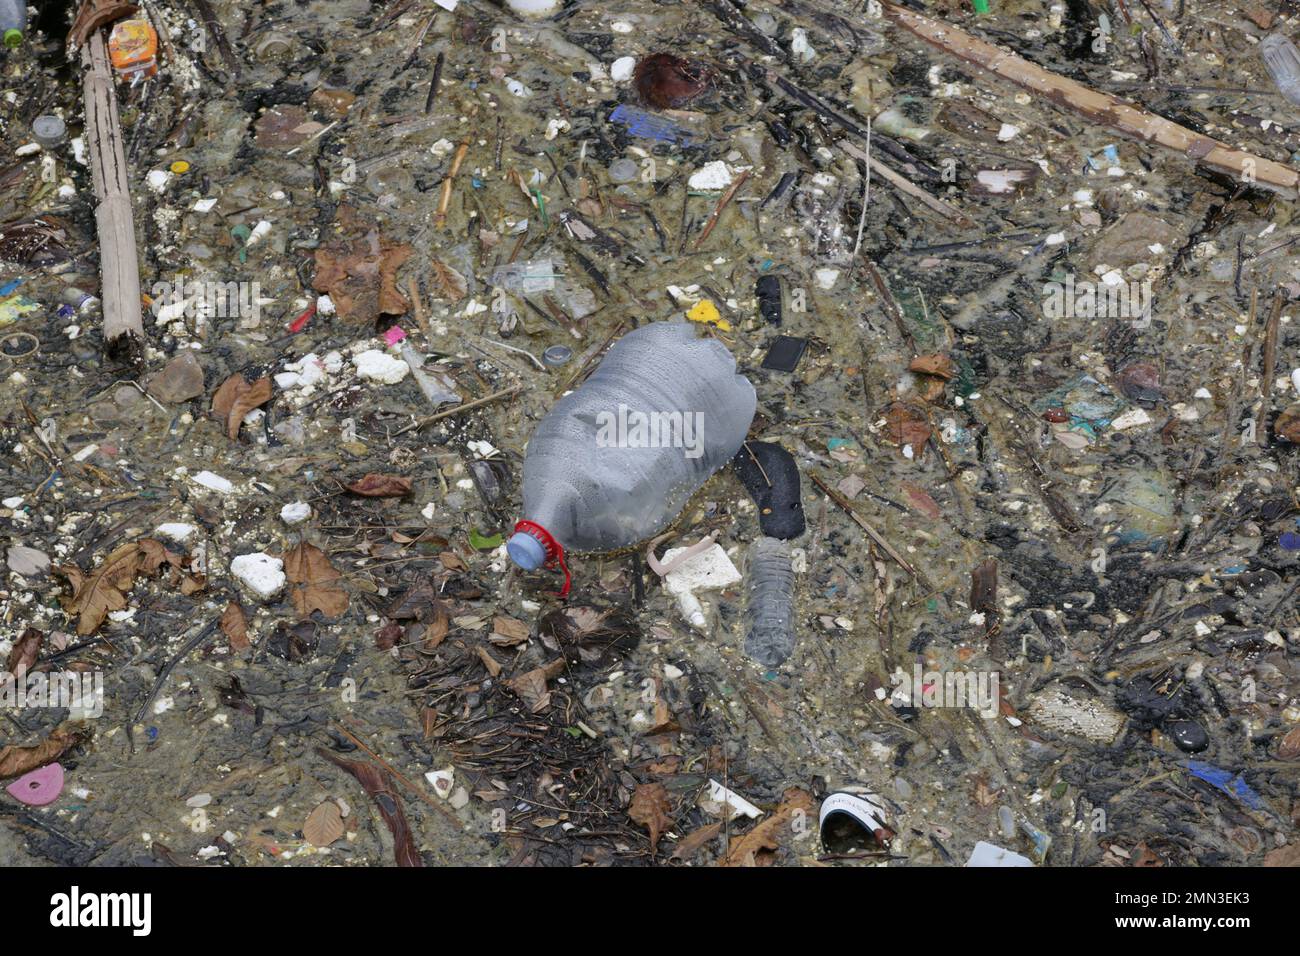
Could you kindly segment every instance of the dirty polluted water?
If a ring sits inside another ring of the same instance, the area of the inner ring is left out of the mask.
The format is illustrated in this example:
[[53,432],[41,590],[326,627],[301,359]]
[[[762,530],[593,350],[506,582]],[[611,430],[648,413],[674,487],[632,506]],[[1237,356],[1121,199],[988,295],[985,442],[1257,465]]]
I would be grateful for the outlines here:
[[0,159],[0,571],[0,865],[1100,867],[1297,865],[1300,593],[1300,221],[1300,5],[1289,0],[783,0],[276,0],[145,0],[83,3],[4,3]]

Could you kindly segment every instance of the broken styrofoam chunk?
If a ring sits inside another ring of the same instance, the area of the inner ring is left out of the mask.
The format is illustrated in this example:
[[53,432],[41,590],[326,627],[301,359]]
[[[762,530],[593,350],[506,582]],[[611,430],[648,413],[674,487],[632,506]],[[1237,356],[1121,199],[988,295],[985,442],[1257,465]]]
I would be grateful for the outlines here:
[[156,526],[155,533],[179,544],[186,544],[193,536],[197,530],[196,526],[188,523],[178,522],[170,522]]
[[395,384],[403,380],[410,371],[408,365],[403,361],[377,349],[371,349],[354,356],[352,360],[360,379],[381,384]]
[[721,816],[724,807],[730,809],[729,819],[734,819],[738,816],[743,815],[751,819],[758,819],[762,814],[762,810],[733,791],[728,789],[714,779],[710,779],[708,793],[701,801],[701,805],[709,812],[716,816]]
[[729,186],[734,177],[730,168],[723,161],[712,161],[702,166],[691,175],[688,181],[690,189],[710,191],[722,190]]
[[235,557],[230,564],[230,571],[239,581],[249,595],[263,602],[269,601],[282,591],[286,582],[282,561],[261,551]]
[[314,386],[326,380],[327,372],[324,361],[313,352],[304,356],[296,362],[287,364],[286,369],[290,372],[297,374],[297,386],[304,387]]
[[336,310],[336,307],[332,299],[327,295],[321,295],[317,297],[316,304],[317,313],[323,316],[333,315]]
[[215,198],[205,198],[197,200],[192,208],[193,212],[206,213],[212,210],[215,206],[218,200]]
[[197,484],[222,494],[230,494],[234,489],[234,485],[228,480],[210,471],[203,470],[193,476],[192,480]]
[[281,520],[287,525],[292,526],[307,520],[312,515],[312,509],[310,505],[304,502],[293,502],[284,506],[280,513]]
[[965,865],[969,867],[1033,867],[1033,863],[1027,858],[1014,852],[980,840],[975,846],[970,857]]
[[[691,557],[664,577],[665,585],[672,594],[705,590],[715,590],[724,588],[741,581],[742,576],[721,545],[714,543],[710,548]],[[685,552],[687,548],[676,548],[668,550],[660,560],[662,564],[670,564],[675,557]]]
[[161,194],[165,189],[167,185],[172,178],[172,174],[166,170],[150,170],[146,177],[146,181],[150,189],[157,193]]

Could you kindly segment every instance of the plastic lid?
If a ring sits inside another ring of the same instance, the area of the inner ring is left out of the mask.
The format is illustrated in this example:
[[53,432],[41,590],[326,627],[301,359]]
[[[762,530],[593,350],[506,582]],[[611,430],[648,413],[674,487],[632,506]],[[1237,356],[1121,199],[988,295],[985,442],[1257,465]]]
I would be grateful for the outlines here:
[[22,31],[15,28],[10,28],[4,32],[3,38],[4,46],[12,48],[19,46],[23,40],[23,35]]
[[546,559],[546,549],[535,537],[524,532],[515,532],[506,544],[508,554],[517,566],[525,570],[534,570],[543,565]]

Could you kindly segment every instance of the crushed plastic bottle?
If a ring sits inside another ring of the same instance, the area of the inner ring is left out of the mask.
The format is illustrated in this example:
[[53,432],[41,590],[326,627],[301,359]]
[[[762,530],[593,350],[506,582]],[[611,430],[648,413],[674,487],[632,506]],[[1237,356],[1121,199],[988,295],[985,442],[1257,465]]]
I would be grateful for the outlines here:
[[756,539],[751,547],[746,571],[747,591],[745,653],[752,659],[768,667],[777,667],[790,656],[794,649],[795,633],[793,620],[794,576],[788,543],[779,539],[763,536]]
[[631,546],[657,533],[677,515],[693,493],[740,448],[756,410],[754,385],[736,371],[734,356],[716,339],[698,337],[693,327],[685,322],[655,322],[631,331],[616,343],[590,377],[575,391],[559,400],[538,426],[528,444],[523,471],[523,515],[506,547],[513,562],[524,570],[556,566],[565,572],[564,592],[570,586],[564,551],[612,551]]
[[1293,104],[1300,105],[1300,51],[1286,35],[1279,31],[1266,36],[1260,43],[1259,50],[1269,72],[1280,93]]

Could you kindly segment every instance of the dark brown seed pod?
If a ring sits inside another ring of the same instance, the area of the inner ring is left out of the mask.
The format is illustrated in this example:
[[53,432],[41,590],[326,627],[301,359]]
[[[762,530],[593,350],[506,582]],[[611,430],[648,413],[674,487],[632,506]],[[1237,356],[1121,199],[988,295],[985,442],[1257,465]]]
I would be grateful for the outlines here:
[[690,61],[668,53],[658,53],[643,58],[638,62],[634,76],[635,87],[640,97],[647,105],[660,109],[674,109],[683,107],[706,91],[712,83],[712,72],[707,65],[694,61]]

